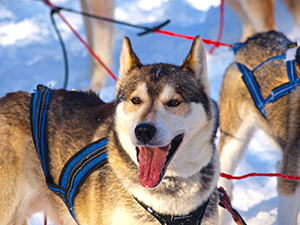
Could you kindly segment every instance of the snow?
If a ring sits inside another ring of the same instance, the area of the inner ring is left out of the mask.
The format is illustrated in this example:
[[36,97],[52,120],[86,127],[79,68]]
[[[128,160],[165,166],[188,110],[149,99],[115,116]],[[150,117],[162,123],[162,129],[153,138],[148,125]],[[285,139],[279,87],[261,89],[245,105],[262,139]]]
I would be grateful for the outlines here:
[[24,19],[24,20],[18,23],[11,23],[5,24],[0,27],[1,31],[1,44],[4,45],[12,45],[19,41],[23,40],[26,41],[25,45],[30,44],[39,41],[40,37],[40,32],[41,32],[38,26],[32,21],[28,19]]
[[[56,88],[61,88],[64,81],[64,67],[62,51],[50,20],[49,10],[41,1],[27,0],[1,0],[0,5],[0,94],[0,98],[9,92],[21,90],[33,92],[37,84],[44,84]],[[175,1],[167,0],[116,0],[115,17],[116,19],[151,27],[170,18],[172,23],[162,29],[188,35],[199,35],[205,38],[215,40],[218,34],[219,22],[219,7],[220,1],[179,0]],[[136,34],[142,30],[116,25],[114,41],[114,65],[111,69],[115,75],[118,71],[120,50],[123,38],[126,34],[131,40],[133,47],[142,62],[146,64],[151,63],[164,62],[176,64],[181,64],[190,49],[191,41],[157,34],[149,34],[140,38]],[[275,223],[277,211],[276,178],[250,178],[245,180],[235,182],[233,205],[241,214],[249,225],[270,225]],[[89,56],[87,51],[60,19],[56,16],[56,21],[61,31],[68,51],[70,75],[67,89],[82,89],[88,87],[91,79],[88,75],[89,67]],[[266,136],[261,132],[257,132],[235,174],[240,175],[251,172],[275,172],[275,165],[281,156],[267,140]],[[211,93],[213,98],[217,100],[224,72],[227,67],[233,60],[233,52],[226,47],[219,47],[213,54],[207,56],[209,77],[211,84]],[[282,1],[276,0],[276,21],[278,30],[283,32],[292,40],[299,41],[300,35],[292,20],[291,16]],[[225,4],[225,23],[222,41],[226,43],[233,43],[238,42],[242,32],[241,23],[233,11]],[[63,12],[67,19],[84,38],[86,38],[83,20],[81,16]],[[108,102],[114,98],[115,84],[113,80],[109,78],[106,86],[99,96]],[[54,0],[55,4],[75,9],[80,9],[79,1],[65,0]],[[30,221],[31,225],[43,223],[43,213],[37,213]],[[211,46],[205,45],[205,49],[209,50]]]
[[192,6],[198,10],[205,11],[206,11],[211,7],[213,6],[216,7],[220,5],[220,0],[203,1],[187,0],[188,3],[192,5]]

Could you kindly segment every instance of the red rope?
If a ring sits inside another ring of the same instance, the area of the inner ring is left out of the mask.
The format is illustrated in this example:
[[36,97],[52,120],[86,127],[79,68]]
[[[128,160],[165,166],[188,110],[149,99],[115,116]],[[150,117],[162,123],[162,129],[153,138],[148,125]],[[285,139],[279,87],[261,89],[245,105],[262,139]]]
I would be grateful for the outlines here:
[[94,52],[90,47],[81,37],[76,31],[68,22],[62,15],[60,12],[57,12],[58,16],[62,19],[75,35],[82,43],[87,49],[90,53],[104,68],[110,75],[114,80],[115,81],[117,81],[117,79],[115,75],[112,72],[101,60]]
[[[189,40],[194,40],[195,37],[194,36],[184,35],[168,31],[166,31],[159,29],[157,29],[152,32],[162,34],[169,36],[177,37],[182,38]],[[210,41],[212,40],[202,38],[203,42],[208,45],[214,45],[215,47],[224,46],[232,48],[232,44],[228,44],[220,42],[221,37],[217,39],[219,40],[217,41]],[[225,24],[224,23],[224,0],[221,0],[221,8],[223,8],[221,11],[221,18],[223,17],[222,21],[221,19],[221,24]],[[52,9],[58,8],[48,0],[41,0],[46,4]],[[221,36],[222,32],[219,31],[219,36]],[[223,29],[223,25],[222,26],[222,31]],[[62,17],[61,13],[60,16],[61,17]],[[65,22],[65,19],[64,20]]]
[[[63,20],[70,29],[75,35],[82,43],[87,49],[90,53],[105,69],[116,82],[117,80],[116,76],[112,73],[112,72],[101,60],[94,52],[90,47],[81,37],[62,15],[58,10],[57,12],[58,16]],[[215,48],[220,46],[233,47],[231,46],[233,45],[220,42],[221,36],[222,36],[224,20],[224,0],[221,0],[220,12],[221,14],[219,34],[218,33],[217,41],[210,41],[212,40],[202,38],[202,40],[205,44],[210,45],[214,45],[214,46],[208,53],[212,53]],[[173,32],[157,29],[152,32],[157,33],[175,37],[183,38],[189,40],[194,40],[195,37],[186,35],[178,34]],[[49,1],[51,0],[42,0],[45,4],[49,6],[52,10],[57,8],[57,6],[56,6]]]
[[44,213],[44,225],[47,225],[47,217]]
[[58,8],[48,0],[41,0],[52,9]]
[[[220,42],[222,36],[224,24],[224,0],[221,0],[220,9],[220,23],[219,30],[217,38],[217,42]],[[209,51],[209,54],[212,54],[216,48],[216,46],[212,47]]]
[[300,177],[289,176],[284,174],[278,173],[250,173],[245,175],[239,176],[234,176],[224,173],[220,173],[220,176],[229,180],[239,180],[251,177],[278,177],[287,179],[292,180],[300,180]]
[[[75,35],[82,43],[87,49],[90,53],[105,69],[116,82],[117,80],[116,76],[112,73],[112,72],[101,60],[94,52],[90,47],[81,37],[76,31],[68,22],[58,10],[57,12],[58,16],[63,20],[70,29]],[[220,30],[223,30],[223,25],[222,27],[219,31],[218,39],[217,40],[219,41],[210,41],[212,40],[202,38],[202,41],[206,44],[210,45],[214,45],[214,47],[224,46],[232,48],[232,44],[228,44],[220,42],[221,37],[222,33]],[[175,37],[184,38],[190,40],[194,40],[195,37],[186,35],[178,34],[173,32],[157,29],[152,32],[157,33]],[[57,6],[56,6],[49,1],[51,0],[42,0],[45,4],[49,6],[52,10],[57,8]],[[221,10],[221,18],[225,17],[224,16],[224,10]],[[221,6],[222,9],[224,4],[224,0],[220,0],[222,1]],[[223,24],[223,19],[221,19],[221,24]]]
[[[68,22],[58,10],[57,12],[58,16],[63,20],[70,29],[75,35],[82,43],[87,49],[90,53],[104,68],[110,75],[114,80],[115,81],[117,81],[117,79],[115,75],[112,72],[101,60],[94,52],[90,47],[81,37],[76,31]],[[48,0],[43,0],[46,5],[47,5],[52,9],[58,8]]]
[[[182,38],[189,40],[194,40],[195,37],[193,36],[184,35],[175,33],[174,32],[166,31],[158,29],[156,30],[155,30],[152,32],[162,34],[175,37]],[[217,41],[210,41],[212,40],[202,38],[202,41],[206,44],[210,45],[214,45],[216,47],[223,46],[230,47],[231,49],[232,45],[230,44],[228,44]]]

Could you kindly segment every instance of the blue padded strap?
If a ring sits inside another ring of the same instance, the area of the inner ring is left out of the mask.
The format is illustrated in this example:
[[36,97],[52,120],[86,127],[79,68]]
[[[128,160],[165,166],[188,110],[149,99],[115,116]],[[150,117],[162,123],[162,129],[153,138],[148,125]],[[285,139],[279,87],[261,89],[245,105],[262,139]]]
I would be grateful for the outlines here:
[[262,96],[258,85],[253,75],[253,72],[251,71],[245,66],[237,62],[236,63],[237,65],[242,74],[242,77],[247,86],[250,93],[255,103],[255,104],[259,109],[263,115],[265,118],[266,116],[264,108],[264,101],[263,96]]
[[106,147],[108,140],[104,138],[94,142],[84,147],[68,160],[61,172],[59,180],[59,185],[55,185],[49,171],[48,149],[46,132],[47,118],[47,113],[51,96],[53,91],[43,85],[39,85],[35,94],[31,94],[30,111],[30,118],[32,135],[37,154],[40,160],[45,177],[46,183],[49,189],[62,199],[67,206],[70,213],[76,222],[77,222],[74,211],[74,200],[80,188],[91,173],[105,165],[107,162],[107,158]]
[[47,182],[49,182],[50,178],[48,175],[49,171],[48,164],[48,155],[44,152],[47,147],[45,128],[46,124],[46,120],[45,120],[48,109],[51,93],[52,95],[52,90],[42,85],[38,85],[36,94],[32,94],[30,105],[30,115],[31,127],[32,135],[37,152],[38,155],[43,168],[44,174]]
[[290,60],[292,61],[286,61],[287,73],[289,80],[292,86],[293,85],[294,87],[297,86],[297,81],[298,79],[295,68],[295,60]]
[[232,48],[233,51],[236,56],[237,51],[244,45],[244,43],[238,42],[239,43],[235,43]]
[[68,207],[70,212],[75,220],[74,207],[73,209],[74,203],[74,199],[78,192],[80,188],[91,173],[105,165],[107,162],[107,158],[106,147],[108,140],[106,139],[101,139],[88,145],[71,157],[65,165],[61,173],[59,181],[59,186],[66,189],[65,197],[65,201]]
[[278,55],[270,58],[266,60],[254,68],[252,71],[254,71],[262,66],[266,63],[270,61],[276,60],[280,60],[285,59],[285,54],[281,54],[283,55]]
[[107,139],[103,139],[105,140],[100,140],[93,143],[87,146],[78,152],[73,156],[69,159],[69,160],[65,165],[62,171],[59,183],[61,187],[66,188],[69,181],[68,179],[72,173],[74,168],[79,165],[89,157],[91,157],[90,155],[100,148],[101,148],[107,144]]
[[297,80],[296,83],[296,85],[292,85],[289,83],[282,85],[274,89],[273,90],[271,94],[266,98],[265,103],[266,104],[273,102],[284,95],[287,94],[295,89],[296,86],[299,86],[300,82],[300,80]]

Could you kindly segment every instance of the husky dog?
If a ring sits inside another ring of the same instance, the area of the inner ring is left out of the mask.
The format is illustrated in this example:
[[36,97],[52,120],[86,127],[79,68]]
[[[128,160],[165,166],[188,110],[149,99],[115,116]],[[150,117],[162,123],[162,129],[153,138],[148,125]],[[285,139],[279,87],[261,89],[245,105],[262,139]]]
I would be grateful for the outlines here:
[[[277,170],[282,173],[292,176],[300,176],[300,166],[299,162],[300,156],[300,131],[298,118],[300,113],[300,88],[298,87],[293,91],[285,95],[273,102],[265,105],[265,109],[267,118],[265,118],[255,104],[243,80],[240,71],[237,66],[236,62],[243,64],[251,70],[266,60],[274,56],[286,53],[288,45],[293,43],[282,34],[271,30],[270,32],[257,34],[247,40],[244,44],[237,52],[234,62],[227,69],[224,76],[219,99],[220,121],[220,131],[219,150],[221,165],[221,171],[232,174],[243,156],[249,142],[255,130],[261,129],[274,140],[274,144],[281,149],[283,156],[282,160],[278,164]],[[300,205],[300,193],[299,182],[278,178],[278,191],[279,195],[278,208],[278,224],[297,224],[297,216]],[[264,64],[254,72],[254,76],[264,99],[271,94],[272,90],[284,84],[289,82],[285,60],[274,60]],[[232,183],[222,178],[220,183],[231,195]],[[300,73],[300,65],[297,59],[295,65],[298,78]]]
[[[243,33],[240,41],[245,41],[249,37],[253,35],[258,32],[263,32],[277,29],[275,21],[274,12],[275,5],[274,0],[226,0],[226,2],[230,7],[239,17],[242,24],[243,29]],[[294,22],[300,30],[300,17],[299,13],[300,9],[300,0],[282,0],[287,6],[289,10],[292,14]]]
[[[100,58],[106,66],[111,67],[113,59],[112,60],[113,50],[113,37],[114,29],[113,23],[99,20],[97,19],[91,19],[88,17],[84,17],[84,19],[88,41],[89,44],[93,50]],[[113,19],[114,15],[114,0],[81,0],[81,4],[83,11],[91,14],[112,19]],[[92,80],[91,84],[89,89],[93,91],[98,92],[104,87],[107,75],[107,73],[103,66],[94,60],[94,58],[90,57],[90,69]]]
[[[191,213],[205,205],[201,224],[218,224],[218,211],[217,207],[219,196],[216,186],[219,175],[219,158],[214,141],[218,127],[218,113],[216,104],[209,96],[209,84],[206,67],[206,58],[201,38],[197,36],[187,57],[181,66],[162,64],[142,65],[132,49],[129,39],[124,39],[120,60],[120,68],[115,101],[106,104],[93,94],[81,92],[71,92],[61,89],[53,92],[47,113],[47,137],[49,153],[50,174],[56,184],[65,162],[80,149],[92,142],[104,137],[108,139],[107,147],[108,163],[93,172],[84,182],[74,200],[74,210],[77,222],[81,224],[161,224],[153,213],[176,220],[169,224],[199,224],[188,222],[193,220]],[[62,200],[47,188],[42,168],[32,140],[29,115],[30,94],[25,92],[8,93],[0,102],[0,225],[21,224],[34,212],[42,210],[57,224],[76,224]],[[181,222],[184,218],[187,222]]]

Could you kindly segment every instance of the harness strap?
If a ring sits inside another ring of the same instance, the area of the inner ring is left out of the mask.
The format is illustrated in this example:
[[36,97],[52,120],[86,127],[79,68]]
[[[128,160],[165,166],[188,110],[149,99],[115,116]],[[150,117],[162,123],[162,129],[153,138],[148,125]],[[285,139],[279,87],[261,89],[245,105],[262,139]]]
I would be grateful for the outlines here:
[[139,200],[135,198],[138,203],[147,211],[152,215],[163,225],[192,225],[190,224],[200,225],[204,215],[206,209],[209,202],[210,198],[196,209],[187,215],[178,216],[162,215],[153,210],[152,208],[139,201]]
[[259,109],[265,118],[266,116],[264,108],[264,100],[263,96],[262,96],[259,88],[254,76],[253,75],[253,71],[251,71],[244,65],[237,62],[236,63],[236,64],[242,74],[242,77],[251,94],[254,101],[256,105]]
[[31,129],[33,138],[37,153],[41,162],[45,177],[46,183],[49,189],[62,199],[67,206],[70,213],[76,222],[77,222],[74,211],[74,200],[80,188],[91,173],[107,163],[107,155],[106,151],[107,139],[103,138],[84,147],[69,159],[63,168],[60,175],[58,186],[54,183],[49,170],[49,162],[47,138],[47,131],[46,133],[47,122],[46,118],[50,100],[53,91],[43,85],[39,85],[35,94],[32,93],[30,105],[30,113]]
[[107,156],[106,149],[107,139],[101,139],[97,141],[90,144],[82,149],[70,158],[65,165],[60,175],[59,182],[59,186],[52,184],[47,184],[50,190],[51,190],[62,199],[67,206],[72,216],[75,220],[77,222],[74,211],[74,200],[80,188],[91,173],[105,165],[107,162]]
[[49,177],[48,154],[46,154],[44,150],[48,148],[47,143],[47,134],[43,131],[45,131],[46,121],[46,115],[49,105],[50,98],[52,94],[52,90],[42,85],[37,85],[37,94],[31,94],[30,109],[30,116],[31,128],[33,139],[37,152],[39,158],[41,162],[47,183],[52,182]]
[[[238,68],[242,74],[242,77],[254,101],[256,106],[260,111],[265,118],[267,118],[264,106],[269,103],[273,102],[284,95],[289,93],[294,90],[298,86],[300,86],[300,80],[297,76],[295,66],[295,60],[297,49],[297,44],[293,44],[291,49],[290,45],[286,53],[281,55],[275,56],[268,59],[257,66],[251,71],[244,65],[240,63],[236,62]],[[287,83],[273,89],[270,95],[265,99],[263,98],[262,94],[253,74],[255,70],[256,70],[268,62],[272,61],[275,60],[286,60],[287,75],[289,79],[289,83]],[[242,47],[243,43],[237,43],[233,48],[235,53]]]

